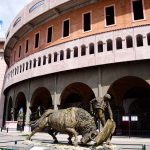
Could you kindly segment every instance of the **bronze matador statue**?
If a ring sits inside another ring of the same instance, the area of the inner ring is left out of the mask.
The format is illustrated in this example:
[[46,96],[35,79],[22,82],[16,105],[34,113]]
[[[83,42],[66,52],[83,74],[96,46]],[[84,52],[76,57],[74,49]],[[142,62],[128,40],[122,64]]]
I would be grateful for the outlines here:
[[91,107],[92,112],[95,117],[100,120],[103,127],[104,127],[105,123],[106,123],[105,114],[106,109],[108,109],[109,116],[112,121],[113,119],[113,115],[112,110],[110,106],[109,102],[111,99],[111,98],[110,94],[105,94],[104,97],[99,97],[95,98],[90,101]]

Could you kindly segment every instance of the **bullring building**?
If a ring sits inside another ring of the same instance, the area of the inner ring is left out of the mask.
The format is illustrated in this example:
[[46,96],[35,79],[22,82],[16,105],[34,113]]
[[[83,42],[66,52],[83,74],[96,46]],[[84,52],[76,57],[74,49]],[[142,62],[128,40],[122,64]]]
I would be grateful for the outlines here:
[[131,122],[131,129],[133,134],[150,134],[150,53],[150,1],[148,0],[58,0],[33,0],[19,13],[11,24],[6,35],[6,39],[4,51],[4,57],[8,67],[5,76],[5,80],[3,89],[5,97],[4,103],[3,125],[6,121],[11,119],[11,108],[14,112],[14,119],[17,120],[20,109],[23,111],[23,121],[24,125],[29,122],[30,118],[34,118],[38,109],[40,113],[49,108],[58,109],[73,106],[81,107],[89,111],[89,103],[91,99],[98,96],[102,97],[107,92],[111,94],[113,98],[110,103],[114,113],[114,117],[117,124],[116,133],[126,134],[128,127],[128,122],[123,122],[121,117],[126,115],[139,117],[137,122]]

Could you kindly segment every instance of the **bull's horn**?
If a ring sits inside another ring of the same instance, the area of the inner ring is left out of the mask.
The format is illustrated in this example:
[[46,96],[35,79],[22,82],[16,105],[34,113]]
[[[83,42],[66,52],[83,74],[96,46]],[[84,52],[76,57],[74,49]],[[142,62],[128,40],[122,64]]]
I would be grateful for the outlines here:
[[90,134],[90,138],[91,140],[95,140],[95,138],[98,134],[98,132],[96,131],[91,131]]
[[96,143],[96,145],[102,145],[104,141],[105,143],[107,140],[111,135],[112,134],[114,133],[116,126],[115,122],[113,120],[109,119],[108,119],[104,127],[101,132],[97,135],[95,139]]

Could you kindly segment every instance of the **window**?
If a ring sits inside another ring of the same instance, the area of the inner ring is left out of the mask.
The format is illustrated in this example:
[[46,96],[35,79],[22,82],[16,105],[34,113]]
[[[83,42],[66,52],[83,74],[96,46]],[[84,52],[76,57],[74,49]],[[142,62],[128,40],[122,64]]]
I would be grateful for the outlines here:
[[74,48],[74,57],[78,57],[78,47],[76,45]]
[[53,42],[52,41],[53,28],[51,27],[49,27],[47,33],[47,43]]
[[113,46],[112,41],[113,40],[109,39],[107,41],[107,51],[112,51],[113,50]]
[[54,62],[57,62],[57,52],[55,52],[54,55]]
[[83,26],[84,32],[92,30],[91,29],[91,13],[90,12],[88,13],[83,14]]
[[43,65],[46,65],[46,56],[43,56]]
[[51,63],[51,54],[49,54],[48,57],[48,63]]
[[15,76],[17,73],[17,69],[15,67]]
[[64,51],[62,49],[60,52],[60,61],[63,60],[64,60]]
[[81,47],[81,56],[87,55],[86,54],[86,47],[87,46],[83,45]]
[[36,65],[36,59],[34,59],[33,62],[33,66],[35,69]]
[[147,36],[147,42],[149,46],[150,44],[150,33],[148,33]]
[[20,64],[20,74],[22,70],[22,66]]
[[19,72],[19,66],[17,66],[17,75]]
[[29,65],[29,69],[33,68],[32,67],[32,61],[30,59]]
[[38,60],[38,66],[41,66],[41,57],[39,57]]
[[28,62],[26,62],[26,70],[28,70]]
[[66,56],[67,59],[70,59],[71,55],[71,50],[69,49],[65,50],[67,51]]
[[30,41],[26,40],[26,44],[24,45],[26,45],[25,50],[26,54],[28,51],[28,42]]
[[23,62],[23,70],[21,71],[25,72],[24,71],[25,64]]
[[35,48],[38,48],[39,46],[39,33],[36,33],[35,36]]
[[94,44],[92,42],[89,46],[89,54],[94,54]]
[[106,7],[105,10],[105,16],[106,22],[106,26],[113,25],[115,24],[115,15],[114,6],[109,6],[111,7]]
[[19,46],[19,59],[21,55],[21,46]]
[[137,47],[143,46],[143,36],[140,34],[136,36]]
[[68,19],[69,20],[65,20],[63,23],[63,37],[68,37],[69,36],[70,28],[70,20]]
[[122,39],[123,38],[120,37],[116,38],[116,49],[122,49]]
[[104,42],[100,41],[98,43],[98,52],[103,52],[103,43]]
[[44,0],[42,0],[40,1],[35,4],[29,9],[29,13],[30,13],[39,7],[44,4]]
[[132,48],[133,46],[133,41],[132,36],[127,36],[126,39],[126,47],[128,48]]
[[13,25],[13,29],[21,20],[21,17],[17,18]]
[[133,10],[133,14],[134,20],[139,20],[144,19],[143,5],[143,4],[142,0],[133,0],[132,3]]

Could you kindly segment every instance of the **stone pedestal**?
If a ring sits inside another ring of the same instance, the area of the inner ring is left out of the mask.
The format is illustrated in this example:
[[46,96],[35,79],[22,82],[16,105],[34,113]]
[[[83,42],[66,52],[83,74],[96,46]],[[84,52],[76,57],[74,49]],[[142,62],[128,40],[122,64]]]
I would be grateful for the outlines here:
[[17,130],[17,121],[6,121],[6,130],[8,127],[8,131],[9,129],[12,130]]
[[52,150],[117,150],[116,146],[114,145],[107,145],[99,146],[95,147],[91,145],[83,146],[76,146],[65,144],[52,144],[46,143],[34,142],[26,140],[27,141],[23,141],[21,144],[8,146],[7,148],[10,149],[21,150],[19,149],[26,150],[38,150],[36,149],[41,150],[47,150],[45,149]]

